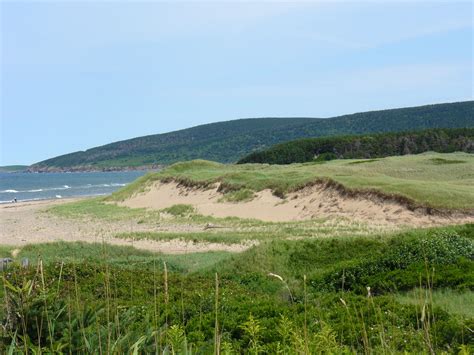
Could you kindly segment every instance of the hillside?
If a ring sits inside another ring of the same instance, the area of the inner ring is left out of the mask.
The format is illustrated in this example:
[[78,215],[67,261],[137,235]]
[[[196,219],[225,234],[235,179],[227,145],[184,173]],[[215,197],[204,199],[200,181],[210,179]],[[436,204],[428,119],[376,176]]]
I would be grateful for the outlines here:
[[4,173],[19,172],[24,171],[29,167],[26,165],[11,165],[7,166],[0,166],[0,173]]
[[278,143],[300,138],[396,131],[401,131],[434,128],[474,127],[474,101],[442,104],[359,113],[324,119],[310,118],[267,118],[245,119],[208,124],[169,133],[145,136],[113,143],[99,147],[60,156],[37,163],[30,167],[30,171],[67,170],[95,170],[156,165],[164,165],[184,160],[203,159],[227,163],[236,161],[243,156],[253,151],[264,149]]
[[343,136],[303,139],[278,144],[266,150],[252,153],[242,159],[237,163],[253,163],[286,164],[337,159],[363,159],[412,154],[418,154],[429,151],[448,153],[459,151],[470,153],[474,153],[474,128],[458,128],[456,129],[432,129],[420,131],[391,133],[382,133],[367,135]]

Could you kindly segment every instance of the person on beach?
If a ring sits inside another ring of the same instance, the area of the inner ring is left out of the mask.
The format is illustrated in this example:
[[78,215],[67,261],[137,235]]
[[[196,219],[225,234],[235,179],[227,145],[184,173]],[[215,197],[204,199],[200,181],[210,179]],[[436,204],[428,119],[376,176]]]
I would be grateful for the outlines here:
[[17,198],[15,197],[12,202],[15,203],[17,203]]

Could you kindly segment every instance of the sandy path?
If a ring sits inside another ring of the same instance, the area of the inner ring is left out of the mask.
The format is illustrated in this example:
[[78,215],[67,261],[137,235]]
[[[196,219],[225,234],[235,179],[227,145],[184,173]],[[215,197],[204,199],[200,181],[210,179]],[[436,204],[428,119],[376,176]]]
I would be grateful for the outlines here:
[[47,208],[59,204],[74,201],[74,199],[61,200],[41,201],[0,205],[0,244],[20,247],[28,244],[60,241],[105,242],[121,246],[131,246],[140,249],[171,254],[178,254],[196,252],[219,251],[240,252],[246,249],[251,245],[243,245],[233,244],[229,245],[217,243],[196,243],[177,240],[167,241],[137,240],[129,240],[113,237],[118,233],[125,232],[166,231],[181,232],[203,231],[203,226],[187,225],[154,225],[138,224],[134,221],[123,221],[105,222],[91,219],[85,220],[64,219],[45,212]]
[[157,182],[149,190],[133,197],[121,203],[121,205],[134,208],[140,207],[145,208],[162,209],[177,204],[189,204],[195,206],[199,213],[216,217],[228,217],[253,218],[265,221],[278,222],[308,220],[316,218],[325,218],[342,217],[372,225],[392,227],[406,226],[415,227],[425,227],[474,222],[474,215],[444,216],[423,214],[422,212],[412,211],[396,202],[388,201],[383,201],[379,198],[369,198],[364,196],[354,197],[344,196],[336,190],[323,185],[316,185],[308,187],[295,193],[289,193],[286,199],[282,199],[273,195],[269,189],[258,192],[253,200],[246,202],[232,203],[219,201],[223,196],[216,187],[206,190],[179,186],[175,183],[165,183]]

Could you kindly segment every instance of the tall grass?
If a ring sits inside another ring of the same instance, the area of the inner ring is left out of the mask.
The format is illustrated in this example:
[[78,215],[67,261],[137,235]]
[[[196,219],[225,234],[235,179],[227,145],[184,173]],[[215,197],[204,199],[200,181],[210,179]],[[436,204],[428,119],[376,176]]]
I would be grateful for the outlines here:
[[[378,240],[362,240],[359,247],[356,239],[343,241],[337,239],[308,242],[298,241],[284,241],[263,246],[194,273],[184,274],[170,269],[167,261],[163,261],[159,255],[148,255],[151,261],[147,268],[140,263],[127,267],[116,261],[118,250],[105,244],[98,247],[100,257],[88,261],[84,252],[84,259],[51,260],[51,254],[44,253],[30,269],[17,266],[2,274],[4,311],[0,337],[0,352],[47,353],[169,353],[173,354],[208,353],[369,353],[429,353],[471,351],[473,318],[467,313],[461,317],[436,306],[436,296],[440,291],[436,274],[456,266],[463,253],[457,249],[457,239],[473,240],[472,227],[457,227],[452,249],[443,249],[442,245],[434,244],[438,251],[434,254],[427,248],[423,252],[426,256],[421,269],[403,271],[406,278],[412,278],[419,291],[412,291],[418,302],[398,302],[401,296],[392,296],[377,285],[361,283],[364,292],[343,290],[326,291],[315,288],[314,276],[343,268],[348,269],[348,261],[354,263],[374,256],[374,261],[385,258],[387,249],[411,250],[413,241],[422,241],[429,236],[444,235],[450,228],[411,235],[402,235],[390,241]],[[375,276],[387,280],[392,276],[381,269]],[[471,275],[464,273],[460,276],[467,287]],[[131,250],[125,249],[122,253],[131,255]],[[251,264],[242,270],[240,264]],[[455,291],[446,291],[446,298]]]

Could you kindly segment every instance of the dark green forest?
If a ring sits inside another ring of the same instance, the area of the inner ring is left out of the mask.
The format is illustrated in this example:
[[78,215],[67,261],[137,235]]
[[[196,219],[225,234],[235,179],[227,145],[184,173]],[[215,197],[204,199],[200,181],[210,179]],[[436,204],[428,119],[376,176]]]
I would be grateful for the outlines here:
[[286,164],[307,162],[315,160],[320,161],[336,159],[366,159],[400,155],[415,154],[431,151],[442,153],[449,153],[459,151],[474,153],[474,128],[460,128],[458,129],[431,129],[419,131],[392,133],[383,133],[367,135],[358,135],[303,139],[282,143],[263,151],[253,153],[241,159],[238,163],[253,163]]
[[104,170],[112,168],[120,168],[170,164],[179,161],[197,159],[203,159],[226,163],[234,162],[251,152],[265,149],[282,142],[303,138],[384,132],[392,132],[436,128],[449,128],[474,127],[474,100],[456,103],[442,104],[359,113],[331,118],[266,118],[244,119],[208,124],[169,133],[145,136],[113,143],[99,147],[60,156],[37,163],[29,168],[34,171],[88,169]]

